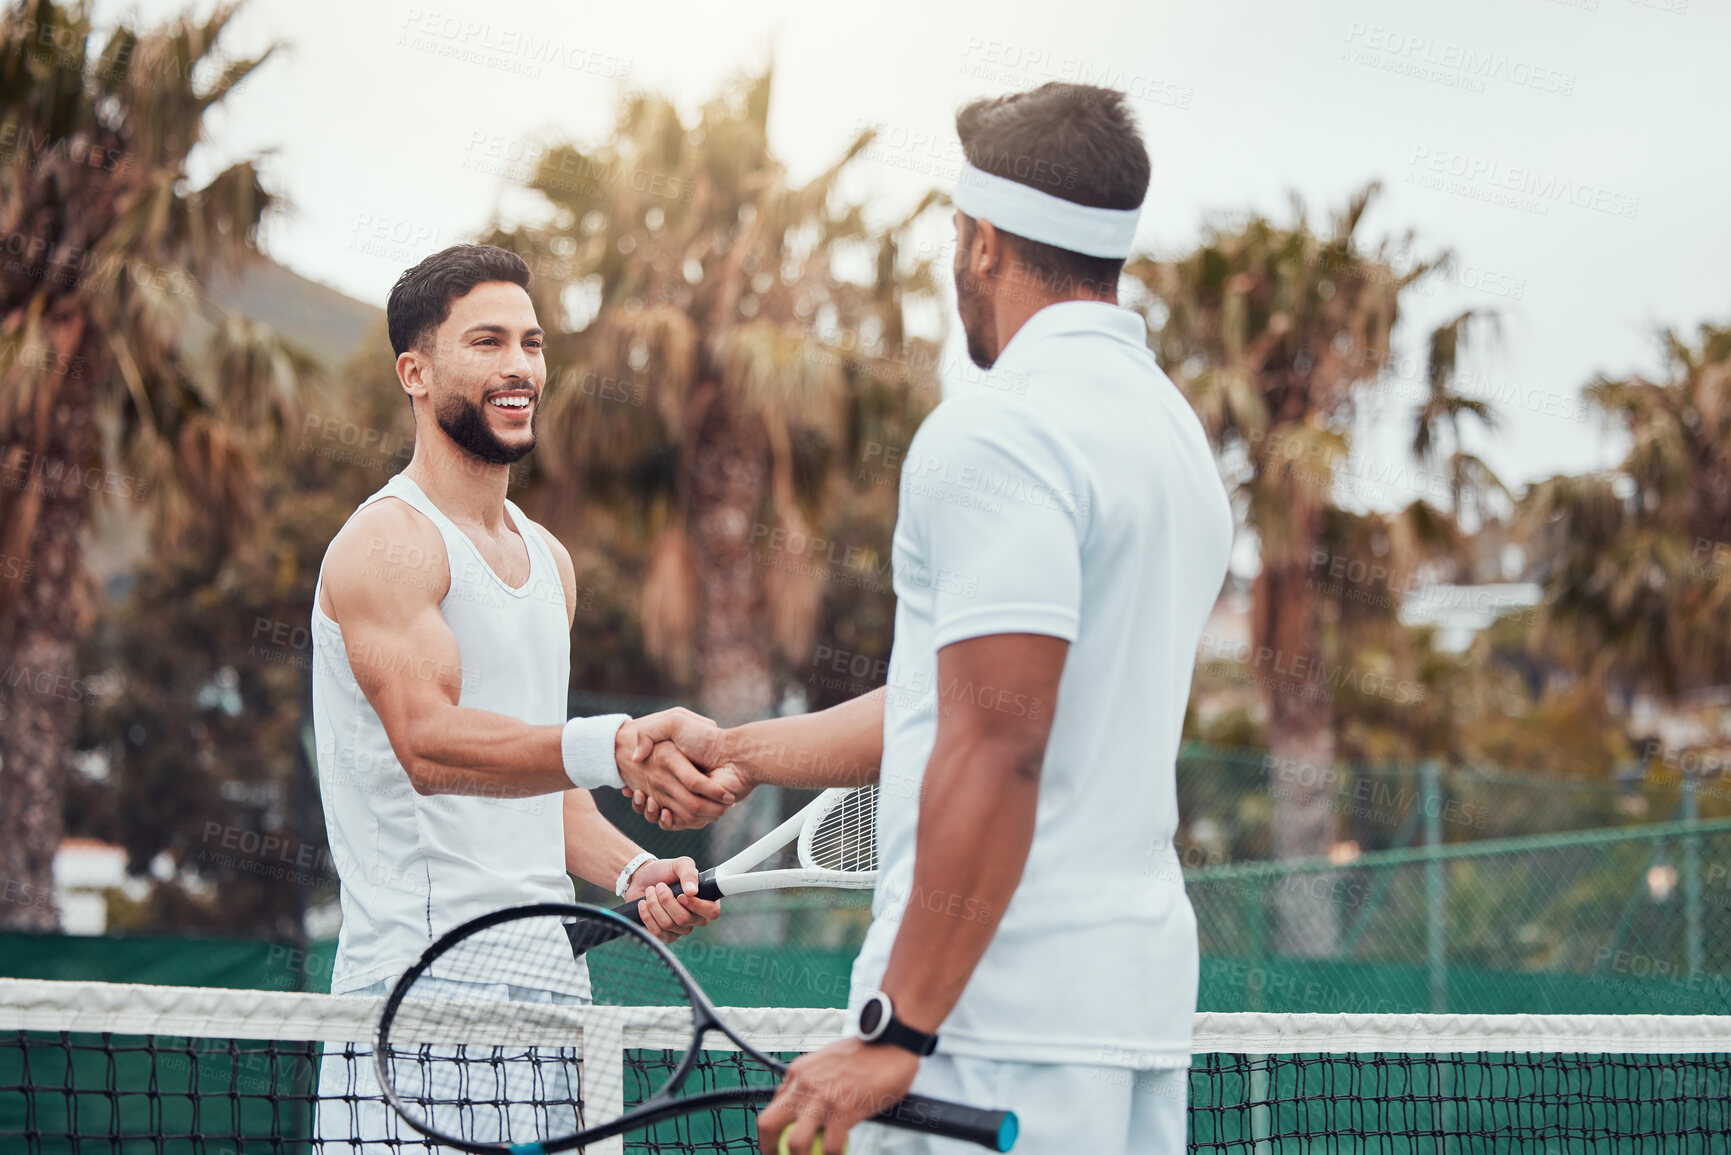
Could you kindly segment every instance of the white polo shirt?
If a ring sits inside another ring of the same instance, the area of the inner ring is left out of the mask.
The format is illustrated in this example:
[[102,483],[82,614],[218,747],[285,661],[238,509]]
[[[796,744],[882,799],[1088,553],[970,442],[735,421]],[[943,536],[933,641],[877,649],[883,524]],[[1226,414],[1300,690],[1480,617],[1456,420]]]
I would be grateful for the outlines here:
[[[1197,646],[1226,572],[1234,526],[1225,490],[1199,420],[1147,349],[1144,323],[1135,313],[1100,302],[1063,302],[1040,310],[1013,336],[981,388],[941,403],[917,432],[904,462],[892,562],[898,605],[889,674],[878,822],[881,865],[870,930],[853,971],[854,1002],[878,987],[908,901],[967,918],[980,913],[974,896],[913,893],[915,841],[923,779],[937,730],[937,652],[950,643],[1000,633],[1037,633],[1070,641],[1042,773],[1035,836],[1020,884],[961,999],[941,1028],[941,1052],[1005,1060],[1147,1067],[1188,1065],[1198,966],[1196,927],[1172,841],[1177,825],[1175,763]],[[1053,705],[1017,701],[985,685],[943,688],[947,702],[960,696],[1010,713]]]

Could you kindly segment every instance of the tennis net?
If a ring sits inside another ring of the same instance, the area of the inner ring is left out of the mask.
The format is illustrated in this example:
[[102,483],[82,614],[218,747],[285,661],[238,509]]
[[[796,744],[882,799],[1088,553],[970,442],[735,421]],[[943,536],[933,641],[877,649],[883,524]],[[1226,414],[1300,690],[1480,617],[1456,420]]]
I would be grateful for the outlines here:
[[[1282,1155],[1289,1152],[1461,1153],[1524,1152],[1702,1152],[1731,1150],[1731,1017],[1226,1014],[1198,1014],[1190,1090],[1190,1150],[1228,1155]],[[426,1150],[366,1089],[379,1000],[322,995],[0,979],[0,1152],[325,1152]],[[757,1149],[751,1110],[737,1108],[669,1121],[649,1131],[590,1146],[591,1152],[747,1152]],[[650,1072],[675,1060],[684,1043],[667,1037],[665,1010],[631,1011],[607,1053],[584,1052],[577,1063],[576,1108],[583,1109],[581,1070],[601,1061],[623,1065],[625,1089],[658,1084]],[[826,1009],[746,1008],[722,1012],[755,1047],[785,1056],[816,1048],[842,1034],[843,1012]],[[712,1040],[687,1090],[761,1084],[765,1074]],[[1102,1077],[1129,1076],[1107,1064]]]
[[[104,983],[0,979],[0,1151],[82,1155],[92,1152],[236,1153],[245,1152],[426,1152],[429,1146],[378,1099],[371,1046],[383,999],[323,995]],[[558,1105],[583,1111],[584,1073],[599,1063],[614,1063],[615,1075],[587,1082],[613,1089],[656,1088],[689,1046],[690,1011],[683,1008],[603,1008],[610,1047],[574,1054],[568,1012],[543,1047],[563,1060]],[[645,1132],[589,1145],[590,1152],[756,1152],[754,1112],[732,1107],[667,1121]],[[724,1012],[730,1024],[761,1051],[790,1058],[840,1037],[840,1010],[747,1008]],[[770,1076],[712,1034],[685,1091],[763,1085]],[[519,1024],[480,1029],[472,1055],[504,1040],[485,1037],[504,1029],[513,1045],[498,1051],[525,1054]],[[473,1109],[506,1111],[509,1105],[477,1100]],[[535,1007],[525,1005],[530,1031]]]

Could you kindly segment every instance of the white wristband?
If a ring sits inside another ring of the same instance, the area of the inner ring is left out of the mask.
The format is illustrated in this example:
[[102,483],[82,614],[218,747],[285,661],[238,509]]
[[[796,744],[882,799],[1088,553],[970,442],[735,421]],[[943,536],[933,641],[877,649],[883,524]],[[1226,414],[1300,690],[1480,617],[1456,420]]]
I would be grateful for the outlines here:
[[622,788],[624,784],[619,774],[615,758],[614,745],[619,727],[629,719],[629,715],[613,714],[600,716],[572,718],[564,726],[561,737],[561,752],[563,768],[573,786],[592,789],[600,787]]
[[621,872],[616,883],[615,894],[622,899],[629,888],[630,879],[639,868],[646,863],[653,860],[655,856],[648,852],[640,852],[627,863]]

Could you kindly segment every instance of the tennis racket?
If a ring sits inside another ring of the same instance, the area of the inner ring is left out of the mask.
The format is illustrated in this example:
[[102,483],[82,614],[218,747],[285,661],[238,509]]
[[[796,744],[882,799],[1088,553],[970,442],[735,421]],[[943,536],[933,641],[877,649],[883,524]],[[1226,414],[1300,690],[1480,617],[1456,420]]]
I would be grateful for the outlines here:
[[[377,1033],[373,1065],[384,1097],[407,1124],[436,1143],[464,1151],[536,1155],[567,1150],[714,1108],[759,1105],[769,1100],[787,1067],[756,1049],[730,1028],[679,961],[647,931],[600,907],[546,903],[506,909],[470,920],[436,940],[400,978],[385,1001]],[[875,1121],[1009,1151],[1018,1125],[1012,1113],[979,1109],[913,1095],[875,1116]],[[725,1036],[711,1044],[740,1054],[719,1064],[702,1063],[707,1036]],[[702,1064],[705,1089],[686,1093],[683,1086]],[[695,1134],[705,1122],[693,1119],[678,1126]]]
[[[711,902],[728,895],[797,887],[870,888],[875,885],[878,863],[875,830],[877,786],[829,789],[769,833],[724,862],[700,873],[697,897]],[[796,846],[798,867],[764,870],[756,869],[791,844]],[[615,913],[641,924],[640,901],[615,908]],[[681,884],[668,884],[676,895],[683,891]]]

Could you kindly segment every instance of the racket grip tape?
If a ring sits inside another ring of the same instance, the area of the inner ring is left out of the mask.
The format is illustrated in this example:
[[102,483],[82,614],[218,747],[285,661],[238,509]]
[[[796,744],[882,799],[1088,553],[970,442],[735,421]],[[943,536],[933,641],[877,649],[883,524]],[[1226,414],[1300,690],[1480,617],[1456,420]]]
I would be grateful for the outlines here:
[[[715,879],[715,872],[713,868],[700,873],[697,897],[707,901],[718,901],[723,895]],[[641,925],[641,899],[632,901],[613,908],[613,912]],[[682,884],[675,882],[667,885],[676,896],[684,892]]]
[[1014,1112],[982,1109],[910,1094],[888,1110],[876,1116],[873,1121],[972,1143],[1000,1152],[1009,1152],[1017,1139],[1020,1124]]

